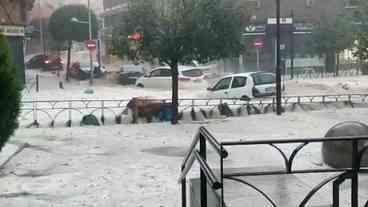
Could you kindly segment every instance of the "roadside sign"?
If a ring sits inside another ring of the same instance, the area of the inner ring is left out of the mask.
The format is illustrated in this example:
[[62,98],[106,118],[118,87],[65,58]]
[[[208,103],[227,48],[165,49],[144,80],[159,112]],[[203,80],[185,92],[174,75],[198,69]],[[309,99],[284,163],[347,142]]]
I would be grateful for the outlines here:
[[94,40],[88,40],[86,41],[85,42],[86,48],[91,51],[92,51],[96,50],[96,46],[97,48],[96,43]]
[[264,47],[264,43],[262,39],[260,38],[258,38],[254,41],[253,46],[253,47],[259,49],[259,48],[263,48]]
[[127,37],[129,38],[127,39],[138,41],[142,39],[143,37],[140,33],[136,32],[135,32]]
[[262,24],[260,25],[249,25],[245,27],[244,32],[242,35],[245,36],[250,36],[265,35],[266,29],[266,25],[262,25]]
[[285,50],[286,47],[285,44],[280,44],[280,50]]
[[[293,19],[291,18],[280,18],[280,24],[293,24]],[[268,18],[267,23],[270,24],[275,24],[277,23],[277,19],[275,18]]]
[[25,27],[23,26],[4,25],[0,25],[0,34],[3,34],[5,36],[24,36],[25,34]]

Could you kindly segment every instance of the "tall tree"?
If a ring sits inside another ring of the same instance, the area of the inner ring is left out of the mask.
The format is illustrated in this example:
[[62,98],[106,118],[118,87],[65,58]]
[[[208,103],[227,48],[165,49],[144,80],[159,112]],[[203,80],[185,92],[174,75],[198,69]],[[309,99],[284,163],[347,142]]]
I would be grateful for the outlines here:
[[14,131],[18,125],[17,118],[19,113],[20,103],[20,93],[21,89],[16,77],[16,70],[14,65],[12,64],[8,45],[7,45],[5,37],[0,34],[0,151]]
[[[50,18],[49,23],[49,30],[53,38],[58,41],[68,42],[68,54],[67,63],[66,80],[69,80],[70,72],[70,61],[72,42],[73,41],[81,42],[89,39],[89,29],[88,20],[89,12],[88,8],[83,5],[67,5],[60,8],[54,12]],[[98,26],[97,19],[96,15],[92,11],[91,25],[92,23],[92,39],[96,39],[97,35]],[[72,20],[73,18],[78,20],[80,22],[73,22]]]
[[356,45],[355,43],[356,49],[354,55],[358,58],[361,63],[361,70],[364,75],[368,75],[368,2],[366,1],[361,1],[360,0],[358,9],[355,12],[353,17],[354,19],[355,24],[358,28],[358,31],[356,37]]
[[[133,51],[135,55],[138,48],[140,56],[148,58],[156,58],[170,66],[172,73],[172,97],[173,113],[172,124],[177,124],[178,106],[178,65],[190,62],[194,60],[202,63],[227,57],[238,57],[239,54],[243,47],[241,40],[242,29],[249,18],[248,17],[245,7],[236,4],[229,1],[219,0],[181,0],[161,1],[165,3],[157,5],[159,1],[130,0],[128,11],[122,22],[125,22],[115,33],[114,39],[116,40],[115,51],[123,55]],[[132,47],[131,41],[127,37],[134,32],[139,32],[144,38]]]
[[335,72],[338,76],[338,70],[339,64],[336,65],[336,62],[339,63],[339,55],[344,49],[352,48],[354,40],[354,27],[351,22],[351,18],[344,16],[338,16],[335,20],[331,21],[323,21],[316,25],[310,38],[308,44],[310,51],[310,53],[315,54],[321,57],[325,57],[325,66],[327,72]]

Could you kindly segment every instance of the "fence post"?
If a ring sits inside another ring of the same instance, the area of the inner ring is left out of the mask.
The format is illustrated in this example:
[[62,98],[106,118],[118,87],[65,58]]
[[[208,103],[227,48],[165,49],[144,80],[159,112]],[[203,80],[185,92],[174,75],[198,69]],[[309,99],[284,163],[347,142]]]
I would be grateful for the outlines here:
[[104,109],[105,107],[104,100],[102,100],[101,103],[101,122],[104,126],[105,122]]
[[339,187],[341,183],[340,184],[339,180],[335,180],[333,183],[333,203],[332,207],[339,207],[339,192],[340,188]]
[[34,119],[32,124],[30,124],[38,128],[40,124],[39,125],[38,118],[38,106],[37,101],[34,101],[33,104],[33,119]]
[[39,92],[39,74],[36,74],[36,92]]
[[[224,178],[223,173],[224,175],[223,171],[224,165],[223,167],[224,163],[223,165],[223,159],[224,159],[222,155],[220,157],[220,177],[222,186],[221,190],[221,194],[220,207],[224,207],[225,206],[224,203]],[[221,142],[220,149],[222,153],[224,151],[222,143]]]
[[67,127],[71,127],[72,125],[72,102],[70,101],[68,101],[68,112],[69,120],[67,122]]
[[359,166],[358,159],[359,161],[358,148],[358,142],[357,140],[353,140],[352,145],[352,167],[351,186],[351,206],[354,207],[358,207],[358,176]]
[[[200,200],[201,198],[201,207],[207,207],[207,182],[205,174],[203,170],[201,168],[200,173],[200,191],[201,195]],[[200,142],[200,155],[203,160],[206,160],[206,141],[202,134],[200,132],[199,136]]]
[[[183,178],[181,181],[181,185],[182,201],[182,207],[186,207],[186,200],[187,202],[186,193],[186,178]],[[185,167],[186,166],[182,166],[181,171],[182,173],[183,171]]]

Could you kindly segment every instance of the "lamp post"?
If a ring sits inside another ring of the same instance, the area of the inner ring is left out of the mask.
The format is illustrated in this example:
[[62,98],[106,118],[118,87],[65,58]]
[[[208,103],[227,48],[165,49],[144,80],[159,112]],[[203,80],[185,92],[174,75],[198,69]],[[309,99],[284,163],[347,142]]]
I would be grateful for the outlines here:
[[[91,15],[90,0],[88,0],[88,15],[89,31],[89,40],[92,40],[92,25],[91,21],[92,21]],[[90,85],[93,85],[93,80],[94,76],[93,78],[94,73],[92,56],[92,52],[93,51],[89,50],[90,62],[90,82],[89,80]]]
[[[89,40],[92,40],[92,15],[90,5],[90,0],[88,0],[88,21],[81,21],[76,18],[76,17],[71,18],[70,21],[76,23],[84,24],[88,24],[89,28]],[[92,51],[90,50],[89,50],[90,68],[90,75],[89,84],[92,85],[93,85],[94,74],[93,61]]]
[[276,111],[277,115],[281,115],[282,114],[281,95],[281,67],[280,44],[280,0],[276,0]]

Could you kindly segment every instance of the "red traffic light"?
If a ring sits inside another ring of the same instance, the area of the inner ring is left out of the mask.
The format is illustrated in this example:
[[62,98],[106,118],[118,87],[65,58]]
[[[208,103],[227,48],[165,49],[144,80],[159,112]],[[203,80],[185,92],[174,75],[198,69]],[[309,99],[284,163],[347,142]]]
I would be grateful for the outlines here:
[[143,39],[143,37],[140,33],[136,32],[134,32],[134,33],[128,36],[128,39],[137,41]]

